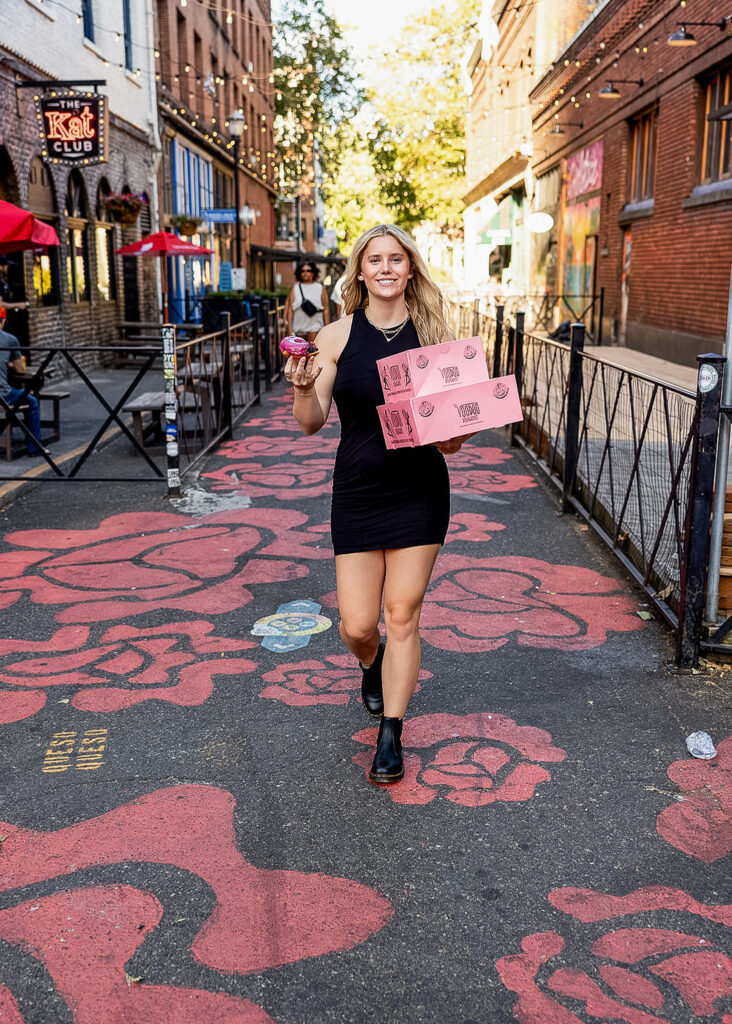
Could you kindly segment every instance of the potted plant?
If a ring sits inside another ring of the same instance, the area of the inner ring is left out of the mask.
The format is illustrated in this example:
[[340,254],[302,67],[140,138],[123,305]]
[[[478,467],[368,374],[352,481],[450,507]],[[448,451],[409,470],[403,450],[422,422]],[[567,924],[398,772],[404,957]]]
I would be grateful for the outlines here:
[[199,226],[202,222],[202,218],[189,214],[177,214],[170,218],[171,223],[179,230],[182,235],[191,236],[196,234]]
[[128,192],[124,193],[109,193],[103,200],[103,204],[116,222],[127,225],[134,224],[137,220],[143,205],[147,205],[147,201],[142,195]]

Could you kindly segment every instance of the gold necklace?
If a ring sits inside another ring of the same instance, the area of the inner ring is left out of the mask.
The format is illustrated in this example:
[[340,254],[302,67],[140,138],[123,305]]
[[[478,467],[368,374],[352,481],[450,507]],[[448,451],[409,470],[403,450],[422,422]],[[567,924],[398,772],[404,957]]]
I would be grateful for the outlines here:
[[409,311],[405,320],[399,324],[388,328],[384,328],[377,325],[371,320],[365,307],[364,306],[364,311],[366,318],[371,325],[382,333],[387,343],[391,343],[404,328],[410,319],[411,315]]

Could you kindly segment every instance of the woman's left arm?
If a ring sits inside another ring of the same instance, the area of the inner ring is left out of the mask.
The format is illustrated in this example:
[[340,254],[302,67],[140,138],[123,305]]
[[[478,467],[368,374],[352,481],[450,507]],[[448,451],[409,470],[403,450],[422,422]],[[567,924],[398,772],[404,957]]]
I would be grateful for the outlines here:
[[330,324],[330,307],[328,295],[325,286],[322,287],[321,302],[323,307],[324,321],[324,325]]

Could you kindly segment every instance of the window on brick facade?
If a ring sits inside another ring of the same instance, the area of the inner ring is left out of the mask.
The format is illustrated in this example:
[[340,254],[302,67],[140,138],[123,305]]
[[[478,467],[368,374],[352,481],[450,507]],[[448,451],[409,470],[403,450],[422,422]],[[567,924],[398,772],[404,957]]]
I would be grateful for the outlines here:
[[[29,208],[36,217],[56,228],[58,224],[56,200],[49,170],[39,157],[32,159],[29,175]],[[44,306],[59,305],[59,269],[58,246],[50,246],[45,253],[34,251],[33,262],[33,283],[37,302]]]
[[81,0],[81,9],[84,37],[93,42],[95,38],[94,27],[93,4],[93,0]]
[[95,230],[96,252],[97,287],[100,296],[103,301],[114,301],[117,297],[116,272],[114,256],[114,230],[111,216],[104,204],[104,200],[111,190],[106,179],[102,179],[98,190],[97,213],[97,224]]
[[74,169],[69,176],[66,195],[66,272],[68,293],[71,301],[76,303],[88,301],[88,226],[86,193],[84,183],[80,173]]
[[732,121],[728,118],[732,118],[732,68],[727,68],[716,73],[705,81],[704,124],[702,156],[702,182],[709,183],[732,178]]
[[656,110],[645,111],[631,122],[631,155],[629,190],[629,202],[633,203],[651,199],[653,195],[655,166],[656,134]]

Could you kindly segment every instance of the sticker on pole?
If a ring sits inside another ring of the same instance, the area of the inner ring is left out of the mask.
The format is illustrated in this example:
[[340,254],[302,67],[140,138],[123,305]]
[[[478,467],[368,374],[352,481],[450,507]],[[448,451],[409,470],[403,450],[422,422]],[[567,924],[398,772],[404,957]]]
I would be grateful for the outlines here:
[[717,385],[719,378],[718,371],[712,365],[706,364],[702,364],[699,370],[698,381],[698,390],[702,393],[708,393]]

